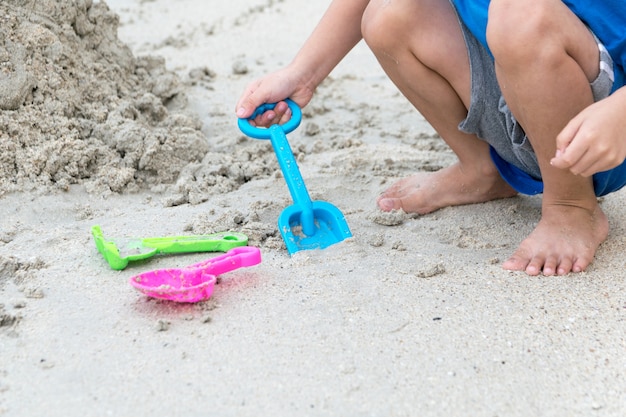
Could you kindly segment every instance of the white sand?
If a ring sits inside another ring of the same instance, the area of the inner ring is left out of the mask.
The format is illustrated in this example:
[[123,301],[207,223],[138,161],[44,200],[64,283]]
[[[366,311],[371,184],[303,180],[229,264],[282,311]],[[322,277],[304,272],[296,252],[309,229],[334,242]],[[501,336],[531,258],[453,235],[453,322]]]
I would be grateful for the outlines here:
[[[319,251],[302,251],[289,258],[276,227],[276,219],[291,200],[269,144],[244,137],[235,126],[234,102],[247,82],[288,62],[323,12],[329,1],[278,0],[221,2],[201,0],[109,0],[110,7],[122,17],[118,36],[136,56],[163,56],[165,68],[153,62],[152,73],[132,82],[123,77],[129,91],[113,101],[107,91],[85,92],[65,78],[43,85],[40,78],[0,78],[0,92],[11,92],[0,130],[3,155],[14,158],[0,178],[0,416],[560,416],[618,416],[626,414],[626,312],[624,191],[603,199],[613,230],[587,273],[562,277],[534,277],[503,271],[499,265],[538,222],[540,199],[520,197],[478,205],[449,208],[418,218],[383,216],[375,210],[374,197],[394,180],[419,170],[435,170],[454,162],[454,157],[389,82],[363,44],[358,46],[325,83],[306,110],[303,125],[289,136],[311,197],[333,203],[345,214],[355,238]],[[244,231],[263,252],[263,264],[225,274],[210,301],[196,304],[175,304],[148,299],[128,285],[128,277],[150,269],[184,266],[208,258],[207,254],[160,256],[117,272],[110,269],[96,250],[89,230],[98,223],[107,237],[140,237],[208,233],[224,230]],[[15,74],[43,74],[50,62],[24,59],[8,67]],[[54,37],[25,27],[24,38],[40,46]],[[90,74],[99,58],[71,62],[76,74]],[[34,139],[24,147],[14,145],[28,133]],[[100,45],[110,52],[115,42],[105,39]],[[75,98],[79,106],[57,107]],[[86,126],[96,132],[79,139]],[[11,89],[17,79],[26,90]],[[74,93],[59,101],[57,92]],[[40,113],[46,102],[52,114]],[[98,101],[85,98],[100,92]]]

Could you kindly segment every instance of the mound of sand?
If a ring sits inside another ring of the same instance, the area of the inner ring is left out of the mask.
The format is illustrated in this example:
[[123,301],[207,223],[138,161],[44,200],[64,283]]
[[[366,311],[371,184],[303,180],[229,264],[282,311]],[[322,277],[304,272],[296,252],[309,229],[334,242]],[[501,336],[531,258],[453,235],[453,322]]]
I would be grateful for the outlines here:
[[136,58],[117,36],[119,20],[103,1],[95,3],[89,0],[10,0],[0,3],[0,194],[16,191],[43,191],[67,190],[71,184],[82,184],[91,193],[126,192],[148,187],[153,190],[173,189],[178,194],[169,204],[204,201],[218,183],[220,192],[231,191],[252,176],[264,171],[266,162],[261,159],[258,166],[248,164],[246,170],[237,169],[237,158],[251,159],[249,154],[233,156],[210,152],[210,143],[201,130],[202,125],[197,117],[176,110],[183,107],[185,83],[174,73],[167,70],[163,59],[149,56]]

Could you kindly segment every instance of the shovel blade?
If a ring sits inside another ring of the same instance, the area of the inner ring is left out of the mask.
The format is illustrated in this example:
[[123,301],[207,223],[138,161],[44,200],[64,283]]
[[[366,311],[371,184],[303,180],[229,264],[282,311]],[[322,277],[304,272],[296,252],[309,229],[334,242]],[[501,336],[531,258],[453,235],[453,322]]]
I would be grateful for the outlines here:
[[313,201],[312,205],[313,217],[315,228],[313,235],[305,235],[302,230],[302,219],[303,211],[301,206],[297,205],[291,205],[284,209],[278,219],[278,227],[290,255],[301,250],[323,249],[336,243],[338,243],[352,236],[345,217],[337,207],[325,201]]

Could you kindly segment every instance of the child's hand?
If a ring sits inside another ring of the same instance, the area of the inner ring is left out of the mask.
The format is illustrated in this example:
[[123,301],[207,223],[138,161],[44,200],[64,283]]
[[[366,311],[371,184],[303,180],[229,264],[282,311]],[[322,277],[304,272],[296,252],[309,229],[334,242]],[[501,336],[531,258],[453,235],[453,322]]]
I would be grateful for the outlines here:
[[619,165],[626,159],[626,90],[622,89],[607,98],[597,102],[585,109],[570,121],[556,138],[557,149],[555,157],[551,159],[551,164],[557,168],[568,169],[574,174],[588,177],[598,172],[606,171]]
[[299,82],[293,71],[288,68],[284,68],[252,82],[245,89],[236,106],[236,115],[240,118],[249,118],[260,105],[267,103],[277,103],[273,110],[269,110],[249,121],[251,125],[261,127],[268,127],[274,124],[283,124],[291,118],[291,111],[284,100],[289,97],[301,107],[304,107],[311,99],[313,94],[313,90],[307,87],[303,82]]

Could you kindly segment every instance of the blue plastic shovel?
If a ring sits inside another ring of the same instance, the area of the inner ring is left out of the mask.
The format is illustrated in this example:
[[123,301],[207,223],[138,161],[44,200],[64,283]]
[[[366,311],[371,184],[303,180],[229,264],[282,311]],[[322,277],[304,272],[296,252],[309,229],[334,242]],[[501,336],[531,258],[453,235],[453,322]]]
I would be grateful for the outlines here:
[[301,110],[296,103],[289,99],[285,100],[291,109],[292,115],[291,119],[283,125],[275,124],[267,128],[261,128],[250,125],[249,120],[265,112],[274,108],[276,104],[265,104],[257,108],[254,114],[248,119],[238,119],[238,126],[243,133],[255,139],[270,139],[294,203],[283,210],[278,218],[278,227],[290,255],[300,250],[317,249],[323,249],[352,236],[344,216],[338,208],[326,201],[311,201],[310,197],[305,185],[292,151],[285,135],[298,127],[302,118]]

